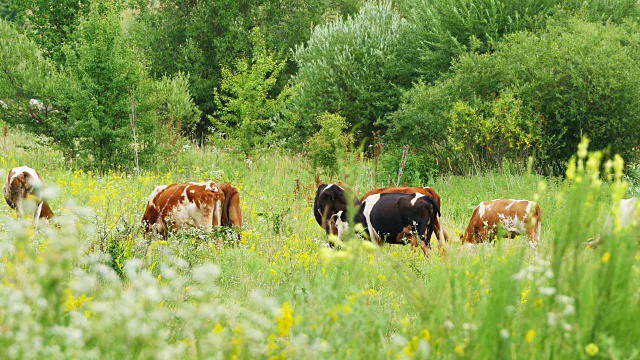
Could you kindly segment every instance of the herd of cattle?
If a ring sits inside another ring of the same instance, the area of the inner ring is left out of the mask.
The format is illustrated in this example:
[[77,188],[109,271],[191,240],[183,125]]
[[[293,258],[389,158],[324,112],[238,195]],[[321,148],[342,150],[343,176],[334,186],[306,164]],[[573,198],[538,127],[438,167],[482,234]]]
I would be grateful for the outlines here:
[[[355,197],[352,190],[340,183],[321,184],[317,191],[314,206],[314,214],[317,221],[327,233],[342,238],[349,228],[349,208],[354,209],[353,223],[362,225],[370,240],[378,243],[401,244],[411,243],[412,248],[420,246],[426,256],[429,256],[431,247],[430,241],[432,234],[436,235],[440,248],[444,251],[449,238],[441,223],[441,198],[432,187],[390,187],[375,189],[368,192],[360,199]],[[541,211],[539,205],[534,202],[526,200],[494,200],[482,202],[476,207],[466,230],[461,237],[462,243],[474,243],[490,241],[494,238],[500,225],[505,229],[507,237],[512,238],[517,234],[526,234],[532,247],[536,245],[539,239],[541,223]]]
[[[450,237],[441,223],[441,198],[432,187],[390,187],[371,190],[359,199],[348,186],[338,182],[319,185],[315,198],[313,212],[318,223],[327,233],[342,238],[349,230],[350,225],[360,224],[365,231],[365,236],[379,244],[411,244],[412,249],[420,247],[426,256],[430,255],[431,244],[430,240],[434,233],[443,252]],[[204,182],[188,182],[180,184],[162,185],[155,188],[149,198],[142,222],[149,237],[161,236],[166,238],[170,230],[188,227],[196,227],[208,230],[215,226],[242,227],[242,216],[238,189],[228,183]],[[533,201],[502,199],[481,202],[474,210],[467,228],[461,235],[461,243],[474,243],[490,241],[495,237],[499,227],[503,228],[509,238],[513,238],[517,233],[526,235],[531,246],[535,247],[539,241],[542,217],[539,205]],[[21,218],[25,213],[25,203],[35,204],[33,211],[34,219],[51,219],[54,215],[42,194],[44,182],[38,171],[25,166],[10,169],[4,185],[4,196],[7,203]],[[619,218],[621,226],[638,221],[637,198],[621,201]],[[605,228],[613,226],[610,217],[605,224]]]

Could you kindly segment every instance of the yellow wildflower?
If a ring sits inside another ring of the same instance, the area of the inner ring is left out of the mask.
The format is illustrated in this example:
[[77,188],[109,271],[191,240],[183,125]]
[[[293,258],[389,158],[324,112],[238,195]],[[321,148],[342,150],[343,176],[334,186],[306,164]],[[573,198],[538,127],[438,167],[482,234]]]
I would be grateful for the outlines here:
[[527,299],[528,295],[530,292],[530,290],[529,289],[525,289],[522,291],[521,298],[521,303],[523,304],[527,304],[528,300]]
[[428,342],[431,340],[431,335],[428,329],[423,329],[420,334],[420,336]]
[[464,356],[465,354],[465,346],[462,344],[457,344],[455,348],[455,351],[458,356]]
[[528,343],[532,343],[535,339],[536,335],[536,331],[532,329],[528,331],[526,335],[526,340]]
[[215,334],[219,334],[223,332],[224,330],[224,329],[220,323],[217,323],[213,329],[212,330],[213,333]]
[[605,252],[602,256],[602,262],[606,264],[610,261],[611,257],[611,256],[610,252]]
[[284,301],[281,311],[281,315],[277,317],[277,321],[278,331],[281,336],[287,336],[290,332],[291,329],[294,324],[294,320],[293,316],[294,310],[290,308],[289,303]]
[[589,343],[585,348],[585,352],[591,357],[592,357],[596,356],[599,352],[599,348],[596,344],[592,343]]

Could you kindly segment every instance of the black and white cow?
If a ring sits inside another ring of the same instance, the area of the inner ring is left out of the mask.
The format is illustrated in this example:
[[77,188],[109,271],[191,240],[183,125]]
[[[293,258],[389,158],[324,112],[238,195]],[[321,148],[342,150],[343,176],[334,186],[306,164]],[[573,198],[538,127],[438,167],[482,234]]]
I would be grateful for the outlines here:
[[[419,193],[413,194],[387,193],[385,194],[375,194],[368,197],[362,202],[355,215],[354,220],[355,224],[362,224],[367,231],[370,240],[380,244],[384,243],[405,245],[410,242],[413,250],[419,245],[426,256],[430,256],[430,240],[435,228],[440,211],[437,202],[434,198]],[[331,218],[330,225],[337,233],[341,238],[348,229],[347,216],[346,211],[340,211]]]
[[[328,234],[332,233],[329,223],[330,217],[340,211],[344,211],[347,209],[348,197],[351,197],[351,191],[342,184],[337,182],[335,183],[319,185],[316,195],[313,210],[315,218],[318,223],[326,232]],[[354,205],[359,204],[358,200],[354,197]]]

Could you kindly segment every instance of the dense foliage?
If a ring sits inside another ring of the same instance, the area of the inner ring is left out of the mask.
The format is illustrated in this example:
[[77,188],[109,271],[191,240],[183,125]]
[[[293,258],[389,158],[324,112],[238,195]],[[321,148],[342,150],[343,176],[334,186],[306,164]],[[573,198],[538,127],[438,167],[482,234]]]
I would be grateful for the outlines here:
[[376,127],[376,121],[395,108],[402,88],[409,86],[415,75],[414,68],[410,61],[416,50],[404,41],[413,27],[395,11],[389,2],[376,3],[368,1],[355,16],[345,19],[340,18],[325,25],[316,27],[307,44],[296,48],[295,59],[299,67],[297,74],[293,77],[292,82],[298,86],[299,94],[292,99],[292,106],[297,114],[293,124],[292,141],[301,140],[295,138],[300,136],[309,137],[319,126],[314,120],[325,112],[340,114],[346,119],[352,130],[358,134],[358,139],[371,136]]
[[132,168],[132,156],[138,155],[144,167],[154,153],[166,153],[188,138],[201,144],[213,143],[237,148],[247,156],[266,146],[283,146],[312,155],[309,147],[317,142],[323,114],[337,115],[345,120],[344,134],[370,150],[375,140],[377,151],[364,154],[379,156],[380,176],[402,182],[423,182],[439,172],[467,173],[510,167],[523,170],[534,155],[536,170],[558,174],[582,135],[588,135],[596,148],[619,153],[634,165],[637,161],[639,115],[636,101],[638,64],[637,34],[640,5],[634,0],[613,1],[487,0],[381,1],[343,0],[283,1],[261,0],[242,2],[224,0],[190,1],[105,0],[58,3],[47,0],[0,2],[2,21],[2,40],[4,64],[0,70],[1,118],[34,133],[64,149],[67,158],[86,168]]
[[[220,89],[223,81],[222,69],[235,67],[238,58],[252,58],[251,32],[257,27],[262,29],[267,49],[276,54],[278,62],[290,56],[291,49],[309,39],[313,26],[356,12],[363,0],[296,0],[292,1],[264,0],[241,1],[229,0],[185,1],[167,0],[157,1],[135,0],[136,20],[132,25],[133,36],[150,61],[151,73],[157,78],[166,74],[173,74],[179,71],[189,74],[190,90],[198,107],[202,110],[203,120],[200,125],[199,132],[206,132],[209,123],[206,117],[222,110],[212,95],[213,89]],[[276,91],[282,90],[287,78],[297,69],[293,61],[287,61]]]
[[536,31],[544,28],[547,18],[574,13],[582,13],[589,21],[600,22],[620,22],[627,18],[637,19],[640,15],[640,8],[635,0],[623,0],[619,1],[603,0],[586,1],[575,0],[417,0],[398,0],[401,9],[416,27],[410,40],[420,44],[422,62],[420,69],[426,80],[432,81],[447,72],[452,61],[468,52],[487,53],[492,52],[497,44],[506,36],[512,33],[525,30]]
[[[433,85],[420,83],[407,93],[399,110],[389,116],[388,122],[391,129],[387,134],[389,141],[413,145],[436,160],[447,161],[442,167],[451,167],[463,174],[473,160],[484,168],[501,167],[504,160],[521,161],[529,155],[537,155],[539,167],[560,170],[584,134],[589,134],[595,147],[601,149],[608,148],[628,159],[633,159],[638,141],[636,134],[640,133],[640,104],[636,95],[640,89],[640,69],[637,25],[629,23],[619,25],[591,23],[577,17],[552,23],[541,33],[522,32],[511,35],[490,54],[471,53],[462,57],[453,65],[449,74]],[[415,136],[405,137],[410,132]]]

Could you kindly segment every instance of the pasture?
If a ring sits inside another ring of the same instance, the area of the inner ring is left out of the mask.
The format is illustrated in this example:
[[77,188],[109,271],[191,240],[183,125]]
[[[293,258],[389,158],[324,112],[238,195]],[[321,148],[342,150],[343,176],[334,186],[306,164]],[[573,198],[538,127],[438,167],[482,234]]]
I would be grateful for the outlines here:
[[[441,194],[443,223],[452,238],[447,255],[425,259],[420,251],[411,252],[409,246],[376,246],[358,241],[347,241],[342,250],[329,250],[325,235],[312,216],[316,174],[303,157],[272,148],[257,152],[247,160],[227,150],[186,148],[158,161],[157,168],[137,175],[115,173],[99,174],[67,169],[63,157],[22,133],[12,133],[0,143],[0,172],[26,164],[38,170],[52,190],[50,203],[60,222],[59,228],[40,226],[36,231],[29,220],[17,220],[6,204],[0,205],[0,357],[5,358],[85,358],[347,359],[475,358],[479,359],[604,358],[634,358],[640,354],[640,259],[635,231],[619,230],[600,247],[588,250],[584,243],[598,234],[614,200],[630,195],[619,172],[603,182],[597,174],[599,160],[594,156],[571,169],[566,179],[508,173],[439,178],[429,184]],[[234,244],[222,230],[207,234],[192,229],[151,244],[148,253],[139,224],[150,192],[159,184],[206,180],[228,181],[240,189],[244,224],[241,244]],[[532,252],[524,238],[498,240],[495,246],[461,247],[458,239],[478,202],[494,198],[535,199],[542,209],[542,233],[538,248]],[[352,161],[336,177],[362,194],[372,188],[389,184],[374,183],[372,163]]]

